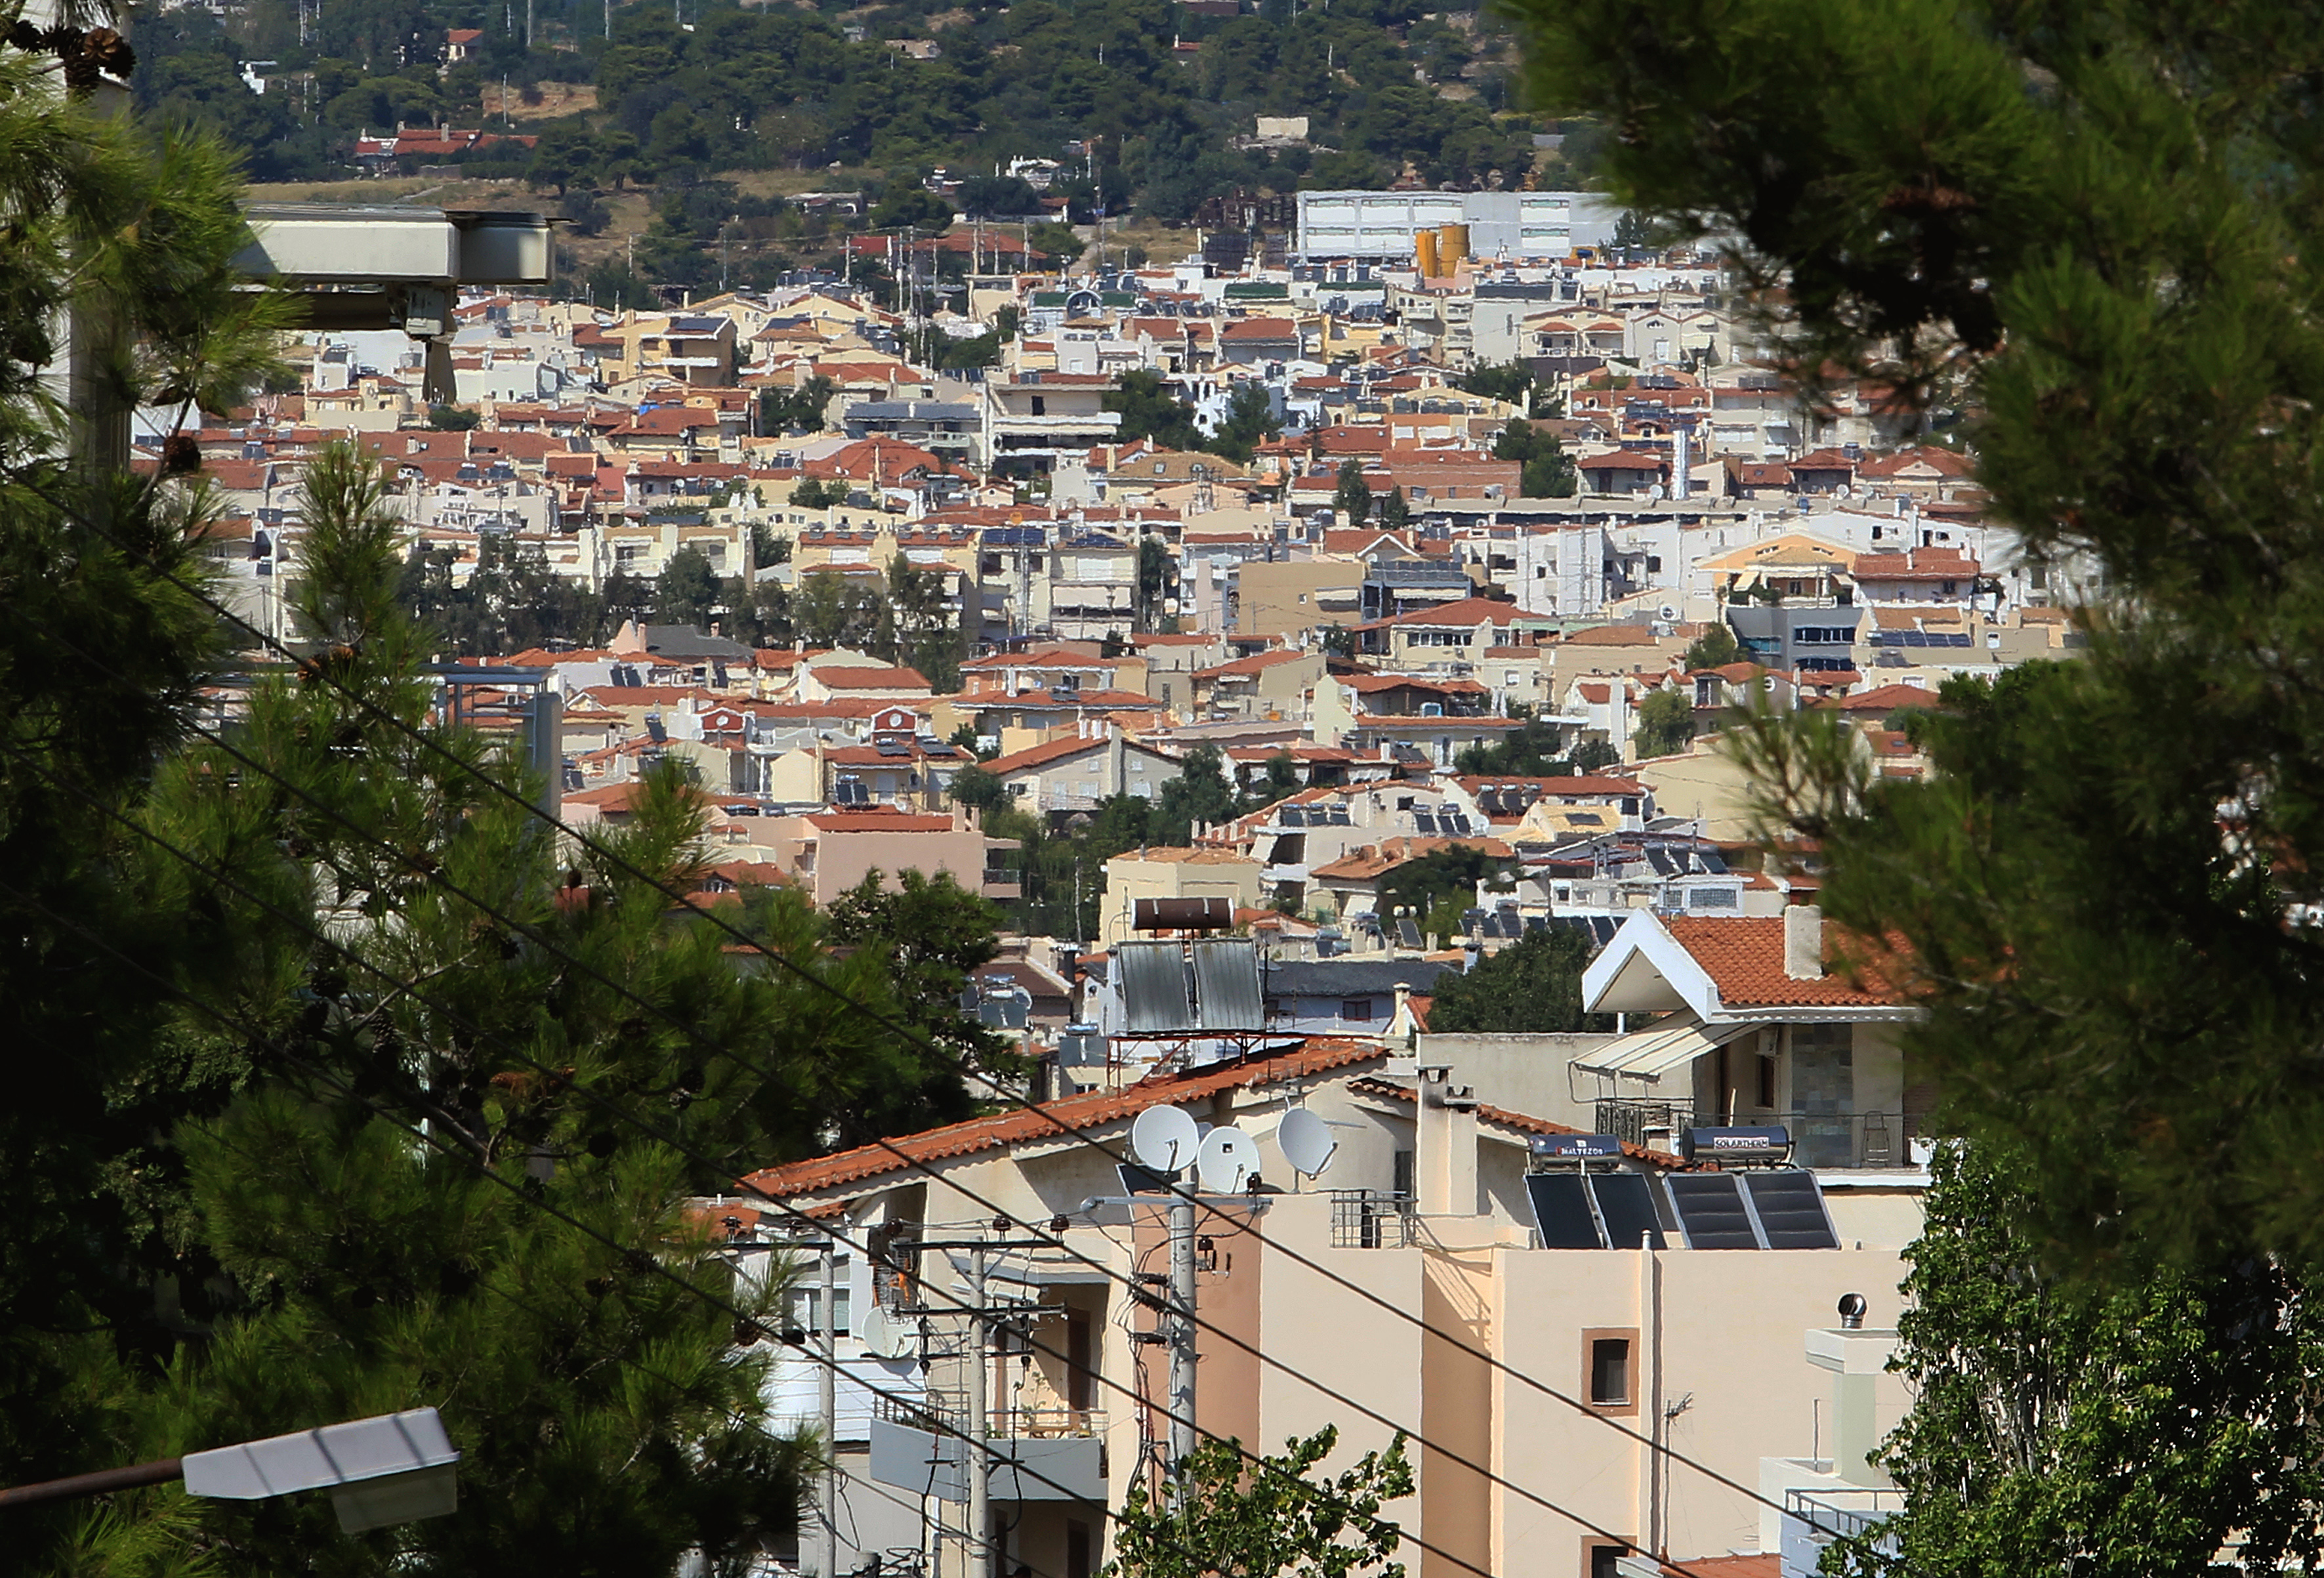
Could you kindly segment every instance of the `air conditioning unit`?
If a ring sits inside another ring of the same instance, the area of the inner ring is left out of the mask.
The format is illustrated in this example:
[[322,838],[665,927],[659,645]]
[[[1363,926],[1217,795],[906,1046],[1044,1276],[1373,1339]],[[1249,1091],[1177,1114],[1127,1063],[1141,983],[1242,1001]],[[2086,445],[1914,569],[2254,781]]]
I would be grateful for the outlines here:
[[1443,709],[1441,703],[1424,703],[1421,708],[1421,715],[1430,717],[1440,717],[1443,715]]

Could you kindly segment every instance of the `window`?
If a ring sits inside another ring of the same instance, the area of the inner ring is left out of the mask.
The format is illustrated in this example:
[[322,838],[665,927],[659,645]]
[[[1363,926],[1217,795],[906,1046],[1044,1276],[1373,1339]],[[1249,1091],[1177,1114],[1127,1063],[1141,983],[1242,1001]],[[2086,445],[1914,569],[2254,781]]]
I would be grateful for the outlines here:
[[1584,1541],[1583,1578],[1618,1578],[1619,1559],[1630,1553],[1627,1546],[1593,1539]]
[[1659,555],[1650,555],[1646,557],[1646,567],[1648,574],[1659,574],[1662,569],[1662,560]]
[[1588,1331],[1583,1333],[1587,1395],[1591,1406],[1610,1411],[1635,1412],[1632,1357],[1635,1346],[1635,1333],[1628,1331]]
[[1343,1000],[1341,1004],[1339,1017],[1343,1022],[1370,1022],[1374,1017],[1374,1008],[1373,1000],[1367,998]]
[[1763,1054],[1758,1058],[1757,1104],[1764,1110],[1774,1110],[1776,1105],[1777,1066],[1775,1057]]
[[1030,414],[1036,417],[1046,416],[1046,398],[1040,395],[1030,396]]

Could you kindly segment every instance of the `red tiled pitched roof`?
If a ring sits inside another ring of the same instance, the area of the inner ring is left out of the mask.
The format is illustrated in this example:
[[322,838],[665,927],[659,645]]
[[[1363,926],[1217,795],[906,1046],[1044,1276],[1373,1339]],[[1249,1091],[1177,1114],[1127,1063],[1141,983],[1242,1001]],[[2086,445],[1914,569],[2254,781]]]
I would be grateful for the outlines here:
[[[1868,977],[1859,986],[1843,974],[1830,974],[1811,981],[1786,976],[1784,965],[1784,917],[1734,918],[1672,917],[1664,922],[1672,936],[1713,979],[1722,1002],[1729,1007],[1900,1006],[1904,1000],[1893,992],[1865,989],[1878,983]],[[1833,953],[1834,928],[1827,922],[1824,933],[1827,956]]]
[[1388,1051],[1376,1042],[1313,1038],[1297,1053],[1281,1057],[1260,1057],[1190,1075],[1144,1080],[1120,1092],[1103,1092],[1047,1103],[1041,1111],[1022,1110],[973,1120],[886,1142],[762,1170],[742,1179],[746,1186],[779,1198],[836,1188],[921,1164],[962,1158],[1017,1144],[1054,1140],[1063,1131],[1084,1131],[1118,1123],[1154,1106],[1191,1102],[1222,1091],[1302,1079],[1386,1058]]

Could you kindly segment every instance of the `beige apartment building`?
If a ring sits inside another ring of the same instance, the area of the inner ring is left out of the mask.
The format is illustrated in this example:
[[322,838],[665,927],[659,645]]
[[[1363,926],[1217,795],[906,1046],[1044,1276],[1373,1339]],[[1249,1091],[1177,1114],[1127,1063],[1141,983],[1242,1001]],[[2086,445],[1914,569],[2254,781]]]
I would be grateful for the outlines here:
[[1219,899],[1235,909],[1257,909],[1261,903],[1261,867],[1259,862],[1234,850],[1202,847],[1154,847],[1126,853],[1105,863],[1101,927],[1102,946],[1109,948],[1135,935],[1136,909],[1140,901],[1186,899]]
[[[970,1578],[962,1455],[954,1440],[971,1363],[987,1363],[992,1528],[1002,1572],[1090,1578],[1111,1554],[1107,1517],[1167,1435],[1157,1306],[1137,1277],[1160,1262],[1163,1204],[1130,1194],[1115,1161],[1139,1114],[1167,1105],[1250,1139],[1260,1183],[1199,1207],[1195,1409],[1200,1430],[1265,1447],[1332,1424],[1341,1432],[1333,1470],[1405,1433],[1412,1437],[1416,1494],[1385,1509],[1410,1538],[1399,1555],[1417,1577],[1598,1578],[1634,1552],[1688,1562],[1795,1545],[1836,1508],[1874,1513],[1895,1495],[1864,1458],[1908,1406],[1900,1380],[1882,1372],[1927,1175],[1905,1132],[1872,1149],[1839,1052],[1858,1042],[1868,1102],[1911,1103],[1892,1029],[1907,1010],[1820,973],[1821,922],[1728,921],[1728,933],[1676,936],[1643,915],[1589,989],[1599,1003],[1661,1001],[1670,1019],[1625,1036],[1297,1038],[1236,1047],[1189,1032],[1175,1070],[1049,1104],[762,1172],[749,1182],[853,1239],[854,1307],[927,1311],[927,1337],[902,1343],[886,1314],[837,1349],[851,1366],[836,1435],[861,1546],[920,1544],[935,1552],[936,1578]],[[1669,1149],[1673,1123],[1702,1117],[1729,1075],[1745,1080],[1748,1117],[1804,1103],[1800,1155],[1713,1165]],[[1583,1119],[1599,1136],[1618,1115],[1575,1103],[1572,1071],[1586,1065],[1670,1073],[1682,1092],[1641,1143],[1590,1137],[1543,1110]],[[962,1350],[972,1255],[982,1262],[984,1297],[1019,1311],[982,1360]],[[1289,1113],[1320,1118],[1335,1145],[1320,1177],[1296,1172],[1282,1140]],[[777,1406],[801,1411],[810,1368],[784,1358]],[[1845,1329],[1836,1311],[1851,1293],[1868,1306],[1868,1322]],[[1579,1171],[1558,1146],[1597,1155]],[[718,1205],[754,1224],[747,1199]]]

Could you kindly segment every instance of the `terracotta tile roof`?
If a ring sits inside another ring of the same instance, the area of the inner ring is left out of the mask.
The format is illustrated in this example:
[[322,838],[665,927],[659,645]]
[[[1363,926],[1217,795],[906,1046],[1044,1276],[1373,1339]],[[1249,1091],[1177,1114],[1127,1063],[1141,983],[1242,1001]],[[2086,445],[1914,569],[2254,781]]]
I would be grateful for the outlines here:
[[956,831],[953,819],[948,816],[868,811],[841,811],[810,816],[803,819],[811,826],[825,833],[923,833]]
[[1478,848],[1493,858],[1508,859],[1515,854],[1509,845],[1491,837],[1459,839],[1422,836],[1388,838],[1378,845],[1364,845],[1340,859],[1315,868],[1312,873],[1317,879],[1330,877],[1360,881],[1372,879],[1437,851],[1457,847]]
[[[1815,980],[1793,979],[1784,972],[1784,917],[1734,918],[1670,917],[1665,923],[1670,934],[1713,979],[1722,1002],[1729,1007],[1901,1006],[1904,999],[1891,991],[1864,989],[1877,983],[1852,983],[1845,974],[1829,974]],[[1836,939],[1833,927],[1826,922],[1824,933],[1826,956],[1833,955]]]
[[1171,863],[1228,863],[1255,865],[1259,863],[1250,857],[1236,851],[1204,847],[1171,846],[1153,846],[1115,855],[1107,864],[1119,861],[1136,861]]
[[918,670],[907,668],[822,667],[811,669],[816,679],[830,689],[929,689],[928,681]]
[[1223,1067],[1173,1077],[1149,1078],[1119,1092],[1098,1093],[1049,1103],[1040,1111],[1019,1111],[973,1120],[897,1140],[755,1172],[742,1180],[750,1188],[780,1198],[837,1188],[921,1164],[959,1158],[1021,1143],[1054,1140],[1062,1131],[1085,1131],[1113,1125],[1157,1105],[1187,1103],[1223,1091],[1299,1080],[1387,1058],[1387,1050],[1377,1042],[1311,1038],[1298,1053],[1279,1057],[1258,1057]]
[[1927,688],[1900,683],[1888,685],[1824,702],[1824,706],[1849,712],[1886,713],[1903,707],[1936,707],[1941,700],[1936,693]]
[[1083,737],[1069,737],[1046,743],[998,757],[980,764],[985,772],[1001,776],[1028,770],[1092,751],[1110,751],[1111,740]]

